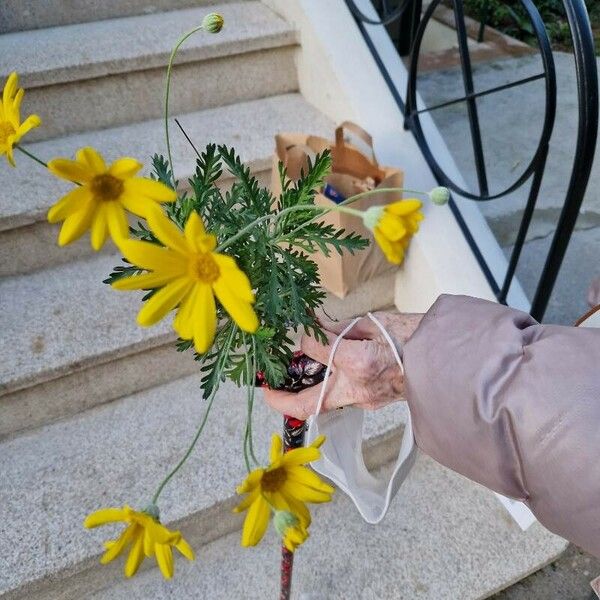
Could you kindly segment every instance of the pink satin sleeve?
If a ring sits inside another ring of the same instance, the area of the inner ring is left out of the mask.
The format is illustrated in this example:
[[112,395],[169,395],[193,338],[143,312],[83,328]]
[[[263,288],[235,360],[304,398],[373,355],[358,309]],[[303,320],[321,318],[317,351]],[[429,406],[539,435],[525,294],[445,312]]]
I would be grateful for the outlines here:
[[600,330],[539,324],[527,314],[495,303],[468,297],[444,295],[438,298],[404,348],[403,356],[406,378],[406,396],[411,410],[417,444],[426,453],[442,464],[500,493],[526,502],[543,525],[600,557]]

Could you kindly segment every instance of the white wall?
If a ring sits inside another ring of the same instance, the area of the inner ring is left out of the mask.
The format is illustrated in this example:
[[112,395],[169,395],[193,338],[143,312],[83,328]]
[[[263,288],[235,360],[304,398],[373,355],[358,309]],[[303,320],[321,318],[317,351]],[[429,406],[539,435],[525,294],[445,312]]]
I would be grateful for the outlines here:
[[[297,27],[300,33],[302,49],[298,56],[300,89],[306,99],[335,121],[352,118],[373,135],[377,157],[382,164],[397,166],[405,170],[405,187],[428,191],[437,184],[411,133],[403,130],[403,117],[343,0],[262,0],[269,6]],[[396,283],[396,303],[399,309],[409,311],[422,311],[427,309],[440,293],[462,293],[490,299],[494,296],[449,207],[437,207],[427,203],[424,208],[426,217],[421,230],[412,242],[408,258],[398,272]],[[406,70],[382,28],[372,28],[386,60],[394,59],[393,72],[399,77],[398,86],[406,83]],[[366,11],[372,8],[367,0],[362,8]],[[444,144],[436,129],[438,139],[438,143]],[[432,121],[427,127],[435,127]]]

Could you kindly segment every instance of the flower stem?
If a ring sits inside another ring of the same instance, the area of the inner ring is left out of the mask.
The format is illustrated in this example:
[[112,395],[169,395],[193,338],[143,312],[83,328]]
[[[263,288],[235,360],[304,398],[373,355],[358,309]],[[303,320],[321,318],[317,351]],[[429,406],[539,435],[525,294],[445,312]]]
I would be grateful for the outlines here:
[[345,206],[344,206],[340,204],[337,208],[338,211],[344,213],[348,214],[362,218],[363,214],[364,211],[362,211]]
[[222,242],[215,250],[217,253],[222,251],[227,247],[254,229],[258,225],[264,222],[278,219],[289,213],[297,211],[310,211],[310,210],[322,212],[328,209],[313,205],[303,205],[305,204],[288,207],[276,213],[271,213],[258,218],[247,225],[231,237]]
[[31,159],[43,166],[47,169],[48,167],[47,163],[40,159],[32,153],[26,150],[22,147],[18,145],[13,146],[20,151],[22,153],[27,156]]
[[256,374],[256,346],[254,338],[251,336],[252,346],[252,366],[250,362],[250,352],[248,352],[246,337],[244,333],[243,338],[246,349],[246,371],[248,391],[248,406],[246,426],[244,437],[244,456],[248,472],[250,472],[250,461],[248,456],[248,452],[255,465],[258,465],[253,446],[252,419],[255,389],[254,381]]
[[314,211],[318,213],[292,231],[276,241],[280,241],[291,236],[319,217],[332,211],[344,212],[362,218],[363,211],[355,209],[348,208],[347,205],[361,198],[380,193],[399,193],[406,192],[426,196],[428,193],[402,188],[378,188],[380,189],[369,190],[355,195],[338,204],[328,207],[303,204],[288,207],[276,213],[271,213],[258,218],[253,221],[244,227],[230,238],[221,243],[214,252],[220,252],[245,235],[252,230],[258,225],[264,222],[274,220],[276,221],[287,214],[296,211]]
[[[201,422],[193,439],[190,445],[182,458],[163,480],[158,487],[152,499],[152,504],[156,504],[160,495],[167,484],[185,463],[191,454],[205,427],[214,399],[219,388],[218,383],[212,390],[207,402],[207,407]],[[233,341],[234,335],[238,327],[233,325],[230,333],[223,347],[223,351],[219,356],[227,358],[229,354],[229,350]],[[220,381],[221,375],[225,366],[225,359],[217,366],[218,374],[216,380]]]
[[164,118],[165,135],[169,164],[171,168],[171,172],[173,181],[173,188],[176,189],[176,181],[172,157],[169,132],[169,109],[170,87],[172,75],[172,70],[175,57],[181,45],[190,37],[197,32],[204,28],[200,25],[184,34],[177,42],[172,51],[169,60],[167,70],[165,89]]
[[[359,193],[346,199],[337,206],[337,210],[354,202],[362,198],[379,193],[404,193],[402,192],[423,196],[427,196],[429,193],[405,188],[379,188]],[[300,225],[287,234],[277,239],[275,242],[285,241],[287,239],[293,237],[293,236],[315,220],[319,215],[315,215],[304,223]],[[332,210],[336,210],[332,207],[323,211],[322,215],[326,214]]]

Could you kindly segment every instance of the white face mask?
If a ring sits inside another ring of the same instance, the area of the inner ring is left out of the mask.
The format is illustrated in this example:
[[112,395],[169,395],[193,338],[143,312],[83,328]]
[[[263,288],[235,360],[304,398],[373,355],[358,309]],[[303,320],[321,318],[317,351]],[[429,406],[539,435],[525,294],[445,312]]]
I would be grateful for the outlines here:
[[[370,473],[366,467],[362,450],[364,417],[364,409],[350,407],[321,414],[321,410],[334,357],[340,342],[361,318],[357,318],[340,334],[333,344],[321,390],[316,413],[309,421],[307,436],[307,444],[311,444],[318,435],[326,435],[326,440],[321,449],[321,459],[310,464],[316,471],[331,480],[352,499],[365,521],[372,524],[380,522],[386,514],[390,503],[413,466],[416,453],[416,448],[409,411],[397,460],[391,475],[387,477],[377,477]],[[403,366],[395,344],[383,326],[372,314],[368,312],[368,317],[377,325],[392,349],[400,370],[404,374]]]

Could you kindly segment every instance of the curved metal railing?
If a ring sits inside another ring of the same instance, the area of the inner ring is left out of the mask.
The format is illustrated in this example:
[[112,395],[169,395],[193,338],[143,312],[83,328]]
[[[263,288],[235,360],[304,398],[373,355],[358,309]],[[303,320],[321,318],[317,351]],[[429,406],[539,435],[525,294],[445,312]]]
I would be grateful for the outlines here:
[[[380,0],[379,20],[366,16],[357,6],[354,0],[346,0],[348,7],[360,24],[388,26],[395,22],[403,21],[403,37],[409,40],[407,51],[409,55],[408,82],[405,102],[401,99],[397,89],[392,90],[405,117],[405,126],[412,131],[426,160],[439,183],[446,186],[464,198],[476,201],[488,201],[506,196],[531,181],[531,186],[505,277],[500,284],[496,281],[455,205],[453,210],[487,277],[499,300],[505,303],[533,215],[543,176],[556,114],[556,75],[550,41],[543,20],[532,0],[520,0],[530,20],[541,57],[543,69],[537,74],[482,91],[475,91],[465,21],[463,0],[452,2],[465,95],[436,105],[419,108],[417,84],[418,64],[425,29],[442,0],[433,0],[421,15],[421,0],[403,0],[400,5],[390,8],[385,0]],[[531,306],[531,314],[538,319],[542,318],[564,257],[584,196],[593,162],[598,125],[598,81],[593,38],[584,0],[563,0],[571,34],[576,68],[579,118],[576,147],[569,185],[551,246],[546,259]],[[532,82],[543,79],[545,86],[545,96],[543,124],[537,147],[529,163],[518,178],[499,192],[490,194],[476,99]],[[478,185],[478,191],[465,190],[448,175],[436,159],[425,137],[421,123],[421,115],[458,103],[466,103],[468,119]],[[380,68],[385,69],[379,57],[375,56]],[[376,54],[376,48],[370,43],[371,50]],[[386,79],[392,88],[389,74]]]

